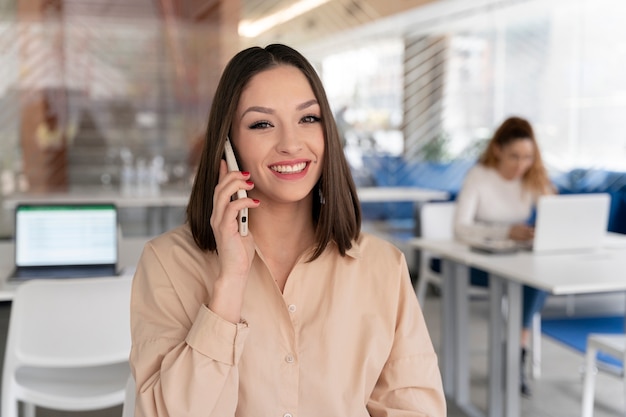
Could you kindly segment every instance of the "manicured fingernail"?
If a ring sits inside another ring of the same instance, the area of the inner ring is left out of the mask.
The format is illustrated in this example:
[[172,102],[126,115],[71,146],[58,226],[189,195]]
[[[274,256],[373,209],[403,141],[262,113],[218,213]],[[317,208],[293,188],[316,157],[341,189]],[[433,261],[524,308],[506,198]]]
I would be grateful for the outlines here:
[[253,202],[257,204],[260,203],[260,200],[256,199],[253,199]]
[[248,180],[247,179],[246,184],[251,185],[255,184],[253,182],[253,181]]
[[247,171],[241,171],[242,175],[247,176],[251,174]]

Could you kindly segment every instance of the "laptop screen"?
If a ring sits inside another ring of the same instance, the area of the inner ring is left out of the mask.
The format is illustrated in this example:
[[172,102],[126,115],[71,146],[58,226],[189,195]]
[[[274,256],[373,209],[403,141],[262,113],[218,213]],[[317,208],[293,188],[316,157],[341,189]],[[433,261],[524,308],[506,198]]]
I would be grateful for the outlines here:
[[534,252],[573,250],[591,250],[601,247],[607,233],[611,195],[604,193],[587,193],[585,194],[568,194],[541,196],[538,202],[536,227],[534,241]]
[[15,238],[15,262],[18,267],[77,265],[100,265],[117,263],[117,213],[116,206],[112,204],[31,204],[21,204],[16,207]]

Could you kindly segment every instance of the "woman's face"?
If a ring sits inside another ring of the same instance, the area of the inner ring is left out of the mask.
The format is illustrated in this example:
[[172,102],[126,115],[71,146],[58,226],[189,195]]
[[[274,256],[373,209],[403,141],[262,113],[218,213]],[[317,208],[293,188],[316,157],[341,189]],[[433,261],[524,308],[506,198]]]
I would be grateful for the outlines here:
[[320,107],[307,79],[300,70],[292,66],[281,65],[255,75],[242,92],[234,118],[231,130],[232,139],[240,157],[240,169],[251,172],[251,180],[256,186],[248,193],[251,197],[259,199],[265,205],[269,203],[288,203],[299,202],[311,195],[311,192],[321,175],[324,153],[324,139]]
[[535,147],[533,141],[529,138],[521,138],[501,147],[496,146],[496,156],[498,160],[498,164],[497,168],[499,173],[506,179],[510,180],[522,178],[534,162],[535,154]]

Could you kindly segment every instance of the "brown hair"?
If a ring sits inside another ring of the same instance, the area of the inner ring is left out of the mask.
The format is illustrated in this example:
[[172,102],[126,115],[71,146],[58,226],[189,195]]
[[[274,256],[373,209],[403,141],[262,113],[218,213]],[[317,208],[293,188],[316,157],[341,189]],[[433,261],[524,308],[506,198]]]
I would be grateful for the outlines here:
[[210,111],[203,149],[187,209],[187,219],[196,244],[203,250],[215,251],[217,248],[214,234],[209,221],[213,208],[213,198],[214,190],[218,182],[220,161],[224,152],[225,139],[228,135],[242,93],[251,79],[259,73],[281,65],[288,65],[298,68],[308,80],[321,109],[321,119],[324,135],[325,154],[323,161],[321,178],[312,191],[314,195],[311,215],[315,226],[316,249],[309,260],[313,260],[320,256],[330,242],[334,242],[342,257],[352,245],[352,240],[359,236],[361,224],[361,212],[355,185],[342,148],[337,128],[321,80],[313,67],[300,53],[285,45],[274,44],[266,47],[251,47],[236,54],[227,65],[219,82]]
[[482,156],[480,157],[479,162],[486,167],[496,167],[498,163],[498,159],[496,155],[496,147],[502,148],[518,140],[531,140],[535,149],[533,163],[522,178],[523,187],[536,195],[551,194],[554,192],[554,187],[550,180],[542,160],[539,148],[531,124],[525,119],[518,117],[508,117],[497,129]]

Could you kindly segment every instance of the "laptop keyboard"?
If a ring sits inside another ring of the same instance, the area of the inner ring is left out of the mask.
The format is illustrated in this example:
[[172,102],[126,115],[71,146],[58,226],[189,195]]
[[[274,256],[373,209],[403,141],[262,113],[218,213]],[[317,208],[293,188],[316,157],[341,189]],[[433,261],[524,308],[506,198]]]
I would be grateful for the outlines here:
[[117,275],[116,270],[109,268],[71,267],[73,268],[44,268],[40,269],[36,268],[18,269],[14,275],[13,279],[23,279],[46,278],[73,278],[96,277],[113,276]]

